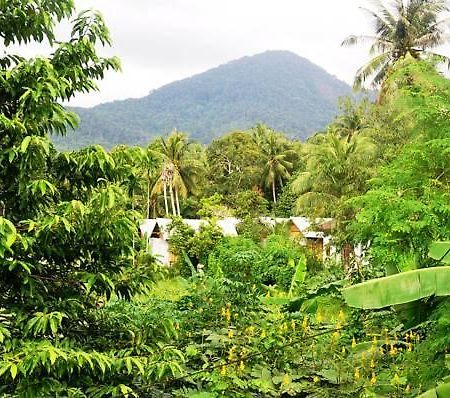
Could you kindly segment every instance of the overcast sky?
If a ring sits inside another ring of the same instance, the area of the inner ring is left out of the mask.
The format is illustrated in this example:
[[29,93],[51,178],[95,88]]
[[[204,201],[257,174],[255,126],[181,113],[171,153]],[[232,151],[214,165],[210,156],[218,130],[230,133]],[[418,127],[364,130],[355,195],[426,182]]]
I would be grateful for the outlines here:
[[79,96],[72,101],[73,105],[90,106],[106,101],[147,95],[149,91],[176,80],[184,78],[246,55],[252,55],[269,50],[289,50],[309,59],[337,77],[350,83],[357,68],[368,59],[367,48],[340,48],[340,42],[350,34],[369,33],[370,29],[368,18],[358,7],[369,5],[365,0],[129,0],[75,0],[79,9],[92,8],[100,10],[106,19],[114,42],[113,47],[102,51],[106,55],[114,54],[121,58],[123,71],[119,73],[110,73],[100,84],[100,92]]

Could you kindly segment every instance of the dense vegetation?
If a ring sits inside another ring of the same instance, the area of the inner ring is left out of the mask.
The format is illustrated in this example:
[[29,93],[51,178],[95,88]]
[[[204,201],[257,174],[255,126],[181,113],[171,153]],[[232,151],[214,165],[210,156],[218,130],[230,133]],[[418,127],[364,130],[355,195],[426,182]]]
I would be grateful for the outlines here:
[[[260,123],[247,131],[234,131],[203,147],[179,132],[152,141],[145,147],[116,147],[109,152],[97,145],[70,152],[57,152],[48,136],[63,133],[76,123],[76,116],[58,104],[80,91],[90,91],[107,68],[118,69],[117,59],[100,57],[97,49],[109,43],[108,32],[99,14],[87,11],[75,17],[72,0],[1,2],[0,35],[7,52],[0,59],[0,165],[0,393],[2,397],[177,397],[203,398],[234,397],[450,397],[449,356],[450,296],[450,204],[450,81],[435,70],[435,63],[404,55],[389,67],[377,102],[342,100],[340,114],[326,129],[300,144]],[[321,260],[280,227],[271,230],[257,220],[264,214],[287,216],[294,214],[335,217],[334,243],[347,251],[346,261]],[[161,268],[137,233],[139,220],[153,215],[172,216],[170,245],[178,260],[171,269]],[[22,58],[9,51],[14,43],[45,40],[55,47],[48,58]],[[216,219],[232,215],[241,218],[238,237],[223,237],[215,224]],[[59,43],[54,36],[54,23],[73,18],[71,40]],[[179,217],[203,217],[211,221],[197,232],[185,226]],[[366,248],[362,261],[348,252],[354,243]]]
[[82,108],[72,109],[82,118],[79,128],[64,138],[55,140],[58,147],[66,149],[75,149],[85,145],[100,144],[109,149],[118,144],[143,145],[156,136],[165,134],[174,129],[187,132],[196,140],[207,143],[229,131],[249,128],[259,122],[263,122],[298,138],[305,138],[315,131],[322,129],[336,116],[336,102],[339,96],[350,95],[351,91],[349,86],[310,62],[292,53],[281,51],[272,51],[250,57],[242,58],[187,79],[172,83],[154,91],[144,98],[117,101],[96,106],[88,109]]

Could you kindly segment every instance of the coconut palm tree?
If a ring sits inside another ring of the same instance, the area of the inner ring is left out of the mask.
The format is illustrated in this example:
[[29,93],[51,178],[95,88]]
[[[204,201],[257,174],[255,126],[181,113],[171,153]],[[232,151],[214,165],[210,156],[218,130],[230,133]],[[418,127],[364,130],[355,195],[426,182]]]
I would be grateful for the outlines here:
[[372,43],[370,54],[374,56],[368,63],[360,68],[357,72],[354,83],[354,88],[361,88],[366,81],[371,77],[374,86],[380,85],[391,66],[398,60],[408,56],[418,59],[432,58],[450,65],[450,59],[446,56],[430,51],[450,40],[446,30],[449,18],[439,19],[443,13],[449,11],[446,0],[394,0],[391,7],[378,0],[374,0],[376,10],[364,9],[373,19],[375,35],[355,36],[349,36],[341,45],[349,46],[368,41]]
[[153,190],[153,194],[163,191],[166,215],[169,213],[168,202],[168,196],[170,197],[172,212],[173,215],[181,215],[180,204],[180,197],[186,198],[190,192],[195,191],[195,186],[196,178],[199,173],[200,166],[198,160],[192,157],[191,144],[185,134],[175,131],[166,139],[160,137],[157,143],[158,151],[162,159],[162,165],[160,175],[155,184]]
[[365,99],[357,103],[349,98],[344,98],[339,105],[341,112],[339,116],[335,120],[332,125],[336,132],[341,138],[345,137],[349,142],[353,136],[366,133],[372,128],[368,120],[369,107],[369,103],[367,99]]
[[333,130],[317,138],[314,144],[305,145],[306,171],[299,174],[293,183],[292,188],[295,193],[299,195],[297,202],[297,211],[316,214],[322,216],[330,216],[341,200],[362,191],[369,173],[371,164],[376,152],[376,147],[369,137],[354,135],[349,139],[340,136]]
[[265,161],[262,177],[263,185],[271,189],[274,204],[277,204],[277,186],[282,186],[284,182],[290,178],[294,166],[293,161],[297,155],[295,151],[290,148],[288,142],[284,137],[263,125],[259,124],[253,129],[253,136],[255,141],[259,146]]

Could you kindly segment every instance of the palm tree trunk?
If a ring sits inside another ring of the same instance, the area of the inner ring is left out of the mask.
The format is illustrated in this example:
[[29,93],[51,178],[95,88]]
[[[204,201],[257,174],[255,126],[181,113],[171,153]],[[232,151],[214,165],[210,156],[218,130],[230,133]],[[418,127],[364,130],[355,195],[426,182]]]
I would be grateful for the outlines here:
[[148,178],[147,185],[147,217],[145,218],[149,219],[150,217],[150,178]]
[[176,204],[178,216],[181,216],[180,208],[179,199],[178,192],[176,188],[175,190],[175,194]]
[[165,181],[164,180],[163,187],[164,196],[165,210],[165,216],[167,217],[169,212],[168,205],[167,189],[167,185]]
[[[133,233],[132,240],[132,248],[133,250],[132,259],[133,267],[135,264],[135,233]],[[134,197],[134,189],[132,189],[131,194],[131,198],[132,210],[134,213],[135,208]]]
[[171,201],[172,213],[175,217],[177,215],[175,205],[174,196],[173,187],[172,183],[169,183],[169,189]]
[[273,201],[275,205],[277,202],[276,197],[276,193],[275,178],[272,182],[272,187]]

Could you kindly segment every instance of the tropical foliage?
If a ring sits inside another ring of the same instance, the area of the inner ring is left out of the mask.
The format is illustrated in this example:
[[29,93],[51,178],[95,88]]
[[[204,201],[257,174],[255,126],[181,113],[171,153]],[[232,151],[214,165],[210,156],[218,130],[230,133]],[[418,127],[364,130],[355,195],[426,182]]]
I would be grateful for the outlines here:
[[396,0],[391,4],[375,1],[376,10],[364,9],[372,18],[375,32],[375,36],[349,36],[342,45],[354,45],[366,41],[372,42],[370,52],[374,57],[365,65],[359,69],[355,77],[354,86],[359,89],[371,76],[374,85],[380,84],[384,79],[390,68],[397,61],[409,56],[415,59],[432,59],[449,64],[450,59],[446,56],[432,51],[449,41],[447,31],[448,23],[448,18],[443,18],[442,14],[449,11],[448,5],[445,0]]
[[[450,204],[450,123],[450,83],[431,63],[404,56],[392,65],[383,85],[383,103],[343,100],[340,113],[327,129],[300,143],[262,124],[247,131],[234,131],[203,147],[177,130],[142,147],[119,146],[108,152],[98,144],[69,152],[56,151],[49,137],[64,134],[78,119],[60,104],[77,93],[91,90],[107,69],[118,69],[118,60],[97,55],[109,41],[108,32],[99,13],[83,12],[76,17],[73,1],[27,1],[1,2],[2,42],[6,51],[0,61],[0,166],[0,396],[5,397],[188,397],[192,398],[245,397],[448,397],[450,381],[450,289]],[[325,259],[304,245],[304,238],[282,220],[273,228],[263,216],[333,216],[329,223],[337,253],[324,246]],[[163,269],[138,234],[139,222],[151,216],[171,216],[168,238],[175,265]],[[48,57],[27,58],[16,55],[14,44],[42,41],[54,48]],[[410,2],[402,13],[428,9],[431,21],[439,14],[439,1]],[[239,217],[238,236],[224,237],[218,227],[218,218]],[[71,39],[63,43],[55,34],[58,22],[73,23]],[[202,226],[196,230],[183,224],[181,217],[204,218]],[[364,248],[362,257],[351,253],[355,245]]]

